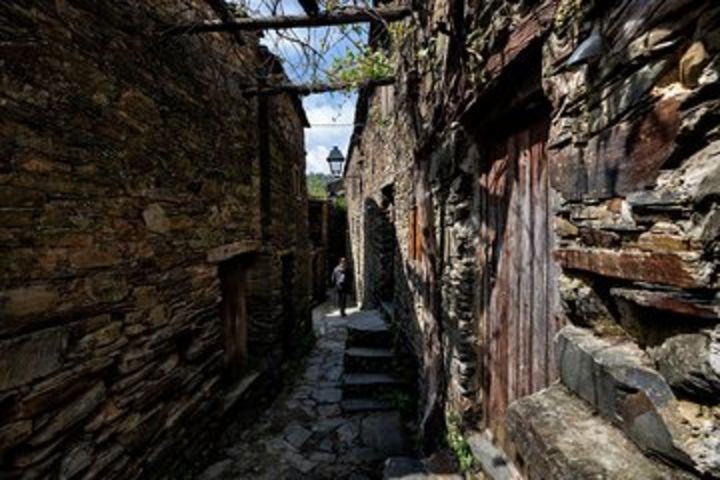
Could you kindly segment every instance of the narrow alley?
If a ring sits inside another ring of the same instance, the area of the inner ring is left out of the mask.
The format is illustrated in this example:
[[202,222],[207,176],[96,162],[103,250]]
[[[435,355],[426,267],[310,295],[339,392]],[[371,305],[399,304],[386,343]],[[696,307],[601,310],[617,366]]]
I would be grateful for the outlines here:
[[720,0],[0,0],[0,480],[720,480]]
[[388,348],[393,339],[377,312],[351,309],[345,319],[326,305],[317,309],[313,324],[317,342],[290,383],[269,409],[264,412],[250,428],[237,432],[230,426],[223,441],[227,446],[221,450],[224,458],[219,459],[199,476],[199,480],[244,479],[272,480],[281,479],[333,479],[366,480],[378,478],[386,458],[412,454],[413,417],[405,405],[394,404],[391,399],[399,398],[398,379],[393,376],[393,352]]

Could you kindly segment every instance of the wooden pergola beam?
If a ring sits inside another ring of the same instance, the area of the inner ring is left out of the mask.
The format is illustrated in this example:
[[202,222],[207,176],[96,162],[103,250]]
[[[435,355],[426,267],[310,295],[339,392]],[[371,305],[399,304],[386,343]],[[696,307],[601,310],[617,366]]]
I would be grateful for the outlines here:
[[298,95],[304,95],[317,94],[345,90],[353,88],[367,88],[391,85],[395,83],[395,77],[381,77],[383,78],[372,79],[357,83],[338,82],[328,83],[298,84],[281,84],[247,89],[242,93],[246,96],[268,96],[286,93]]
[[341,9],[321,12],[316,15],[302,15],[253,18],[237,18],[232,21],[211,20],[167,26],[160,30],[167,35],[174,35],[195,34],[213,32],[231,32],[273,30],[306,27],[320,27],[342,25],[380,21],[390,22],[399,21],[411,15],[412,11],[410,7],[388,7],[373,9],[348,7]]

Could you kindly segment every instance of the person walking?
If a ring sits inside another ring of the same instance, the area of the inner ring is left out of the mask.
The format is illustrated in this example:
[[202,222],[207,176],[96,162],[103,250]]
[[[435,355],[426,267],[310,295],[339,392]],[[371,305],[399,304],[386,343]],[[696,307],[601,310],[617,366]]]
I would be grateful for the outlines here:
[[342,257],[333,271],[331,281],[336,291],[337,299],[337,304],[340,310],[341,317],[346,317],[345,308],[346,308],[347,296],[349,292],[349,277],[350,273],[347,264],[346,258]]

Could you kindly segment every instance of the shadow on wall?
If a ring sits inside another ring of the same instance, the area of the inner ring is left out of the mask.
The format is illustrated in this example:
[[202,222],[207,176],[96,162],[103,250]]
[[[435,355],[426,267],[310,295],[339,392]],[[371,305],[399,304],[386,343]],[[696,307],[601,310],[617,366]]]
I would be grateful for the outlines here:
[[372,198],[366,199],[364,203],[364,235],[365,241],[364,270],[366,278],[363,287],[363,308],[384,308],[388,308],[393,303],[395,295],[395,270],[396,259],[400,257],[400,253],[394,221],[394,201],[391,196],[384,196],[381,206]]

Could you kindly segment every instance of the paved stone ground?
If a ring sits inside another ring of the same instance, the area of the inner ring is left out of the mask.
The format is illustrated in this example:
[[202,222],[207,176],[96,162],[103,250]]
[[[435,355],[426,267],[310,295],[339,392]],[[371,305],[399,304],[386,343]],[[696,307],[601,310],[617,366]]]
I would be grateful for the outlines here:
[[[318,340],[306,361],[301,375],[250,428],[238,434],[232,445],[224,450],[225,458],[212,465],[200,476],[199,480],[233,479],[337,479],[360,480],[381,478],[382,462],[388,457],[405,453],[408,447],[403,422],[398,412],[343,414],[340,407],[344,352],[347,333],[347,320],[333,312],[325,315],[317,315],[313,322]],[[348,320],[358,313],[350,310]]]

